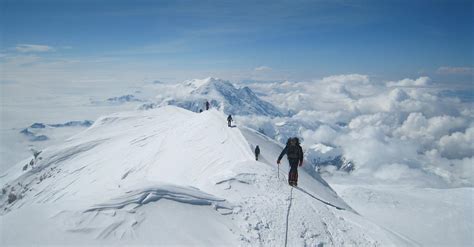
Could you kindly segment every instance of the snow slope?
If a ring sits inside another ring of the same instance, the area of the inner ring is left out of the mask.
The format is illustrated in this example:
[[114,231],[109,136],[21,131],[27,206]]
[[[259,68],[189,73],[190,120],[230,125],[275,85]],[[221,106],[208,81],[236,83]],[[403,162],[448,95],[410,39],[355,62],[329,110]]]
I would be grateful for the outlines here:
[[426,246],[471,246],[474,241],[474,188],[449,188],[445,189],[435,188],[418,188],[401,184],[397,185],[363,184],[347,177],[343,179],[331,177],[329,181],[340,195],[362,214],[373,221],[397,231]]
[[[23,244],[99,244],[232,245],[298,246],[303,245],[412,245],[416,243],[358,215],[316,174],[307,174],[302,170],[298,190],[287,186],[284,176],[288,168],[286,163],[281,165],[280,175],[274,161],[282,147],[252,130],[227,127],[224,114],[216,110],[194,113],[180,108],[169,106],[146,111],[121,112],[100,118],[87,130],[70,138],[62,144],[45,149],[38,157],[33,167],[23,171],[25,161],[19,163],[0,176],[0,184],[3,190],[0,200],[1,211],[0,222],[0,245]],[[260,145],[263,159],[255,162],[251,147],[256,144]]]

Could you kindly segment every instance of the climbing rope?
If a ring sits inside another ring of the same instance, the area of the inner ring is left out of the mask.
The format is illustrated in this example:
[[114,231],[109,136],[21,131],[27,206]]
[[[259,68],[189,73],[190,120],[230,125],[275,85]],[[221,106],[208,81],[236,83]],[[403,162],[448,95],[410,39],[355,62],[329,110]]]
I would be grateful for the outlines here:
[[293,186],[290,191],[289,203],[286,217],[286,222],[285,239],[285,245],[284,245],[285,247],[287,246],[288,234],[289,216],[292,204],[292,199],[293,199],[292,195],[293,191]]

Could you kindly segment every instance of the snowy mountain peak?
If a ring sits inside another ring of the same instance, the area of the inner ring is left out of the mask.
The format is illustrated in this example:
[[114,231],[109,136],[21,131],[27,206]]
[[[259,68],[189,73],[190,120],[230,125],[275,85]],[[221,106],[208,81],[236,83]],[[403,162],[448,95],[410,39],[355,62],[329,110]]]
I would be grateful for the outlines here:
[[210,77],[203,80],[198,80],[196,81],[191,85],[198,86],[192,93],[197,94],[205,95],[210,94],[214,91],[216,91],[221,94],[224,95],[224,94],[228,94],[234,91],[237,91],[238,89],[234,87],[234,85],[229,81],[227,81]]
[[211,83],[215,81],[222,81],[221,79],[212,77],[206,77],[208,78],[200,79],[196,79],[188,80],[183,83],[184,85],[190,87],[195,88],[195,89],[200,87],[206,84]]
[[230,81],[229,81],[211,77],[203,79],[196,79],[183,82],[184,87],[190,88],[189,96],[183,99],[173,99],[168,101],[168,104],[178,106],[193,111],[197,112],[201,109],[204,109],[204,102],[208,101],[212,107],[222,109],[226,114],[241,115],[253,115],[276,116],[283,116],[284,114],[276,107],[270,103],[260,99],[251,89],[247,87],[239,88],[235,87]]

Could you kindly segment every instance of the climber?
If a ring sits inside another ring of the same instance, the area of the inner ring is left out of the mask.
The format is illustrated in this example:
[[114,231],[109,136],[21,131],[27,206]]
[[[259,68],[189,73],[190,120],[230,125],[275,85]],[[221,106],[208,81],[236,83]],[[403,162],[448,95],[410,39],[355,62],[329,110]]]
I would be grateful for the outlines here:
[[258,161],[258,157],[260,153],[260,149],[258,145],[257,145],[255,149],[255,156],[257,161]]
[[228,127],[232,127],[231,123],[232,123],[233,120],[231,115],[228,115],[227,119],[228,123]]
[[288,139],[286,146],[281,153],[278,158],[277,163],[279,165],[282,158],[286,153],[290,165],[290,169],[288,177],[288,181],[290,186],[297,186],[298,176],[298,166],[302,166],[303,164],[303,151],[301,146],[300,145],[299,140],[297,137],[293,137]]

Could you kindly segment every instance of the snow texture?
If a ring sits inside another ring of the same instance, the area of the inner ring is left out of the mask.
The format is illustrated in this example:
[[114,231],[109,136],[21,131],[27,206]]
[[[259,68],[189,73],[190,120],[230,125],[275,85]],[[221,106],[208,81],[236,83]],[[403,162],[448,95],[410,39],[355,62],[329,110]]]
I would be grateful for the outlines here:
[[426,246],[470,246],[474,241],[473,234],[474,226],[473,198],[474,192],[472,188],[454,188],[450,189],[416,188],[401,185],[397,186],[389,186],[377,184],[358,184],[353,180],[347,178],[343,180],[335,179],[335,181],[329,180],[342,197],[350,203],[355,209],[366,217],[381,225],[388,226],[392,229]]
[[[282,148],[278,143],[255,131],[241,127],[227,128],[225,115],[215,110],[195,113],[179,108],[169,106],[146,111],[122,112],[99,118],[89,129],[70,138],[63,143],[46,149],[39,154],[32,167],[23,170],[24,161],[19,163],[0,176],[3,193],[0,199],[1,210],[0,227],[2,245],[37,244],[104,244],[199,245],[214,246],[218,245],[311,246],[334,245],[412,245],[416,243],[361,216],[345,203],[317,173],[307,173],[300,168],[300,188],[289,187],[285,179],[289,167],[285,160],[278,169],[274,161]],[[261,161],[256,161],[252,151],[253,145],[259,145],[262,152]],[[17,197],[9,203],[8,194],[13,194]]]

